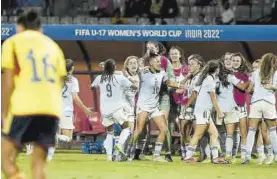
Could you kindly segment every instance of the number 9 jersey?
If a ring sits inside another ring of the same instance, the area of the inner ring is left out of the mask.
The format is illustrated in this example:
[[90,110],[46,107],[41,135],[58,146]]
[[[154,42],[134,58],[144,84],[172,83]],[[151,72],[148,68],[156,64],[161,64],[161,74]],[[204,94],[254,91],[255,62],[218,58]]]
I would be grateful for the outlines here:
[[3,43],[2,50],[2,70],[14,70],[14,90],[11,97],[11,102],[10,111],[13,116],[32,115],[50,115],[60,117],[61,113],[62,99],[61,100],[63,78],[66,74],[66,69],[64,56],[62,51],[58,45],[51,39],[39,32],[29,30],[19,33],[8,39]]

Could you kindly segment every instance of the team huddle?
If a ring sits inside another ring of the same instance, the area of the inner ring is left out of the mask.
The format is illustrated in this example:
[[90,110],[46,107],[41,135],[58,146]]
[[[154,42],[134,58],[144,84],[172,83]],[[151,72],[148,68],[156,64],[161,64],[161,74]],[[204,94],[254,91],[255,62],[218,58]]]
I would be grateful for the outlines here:
[[[114,60],[110,59],[102,63],[104,70],[103,74],[97,77],[92,84],[92,87],[100,87],[100,97],[102,120],[103,125],[109,130],[105,142],[108,160],[122,161],[126,160],[141,159],[144,145],[140,149],[140,136],[144,131],[145,124],[149,120],[153,120],[158,128],[159,132],[155,145],[153,160],[157,161],[172,162],[171,153],[171,135],[168,123],[169,111],[175,109],[175,119],[181,135],[181,159],[188,163],[200,161],[218,164],[231,164],[235,159],[240,145],[241,150],[241,164],[250,163],[252,150],[255,142],[256,130],[260,131],[257,144],[258,160],[259,164],[265,163],[270,164],[277,159],[277,150],[275,92],[277,88],[277,57],[270,53],[263,55],[261,59],[255,61],[252,68],[240,53],[227,53],[217,60],[205,61],[201,55],[193,54],[187,58],[187,65],[183,63],[182,50],[174,45],[169,51],[169,59],[162,55],[160,48],[163,46],[156,42],[149,41],[146,45],[147,50],[142,58],[131,56],[127,58],[122,71],[116,71],[116,65]],[[113,147],[113,123],[121,124],[122,129],[118,143]],[[167,146],[165,158],[160,157],[163,144],[166,140]],[[247,111],[246,100],[252,94],[249,114]],[[195,152],[198,145],[202,154],[198,159],[194,157]],[[265,156],[264,147],[267,151]],[[171,97],[173,101],[169,102]]]

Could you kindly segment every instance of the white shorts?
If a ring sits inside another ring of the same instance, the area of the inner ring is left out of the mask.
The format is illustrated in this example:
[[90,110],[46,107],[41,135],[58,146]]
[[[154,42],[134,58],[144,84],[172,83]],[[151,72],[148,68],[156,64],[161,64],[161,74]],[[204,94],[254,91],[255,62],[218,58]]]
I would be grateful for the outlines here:
[[206,110],[204,111],[195,112],[194,114],[196,119],[196,124],[204,125],[208,124],[213,123],[212,117],[211,114],[211,110]]
[[151,119],[155,118],[156,117],[164,115],[163,112],[160,111],[158,107],[149,109],[142,109],[138,107],[137,110],[137,114],[141,113],[142,112],[148,112],[149,114],[148,118]]
[[123,108],[121,108],[119,109],[111,114],[112,115],[106,116],[101,117],[103,118],[102,123],[103,126],[106,127],[113,125],[115,123],[117,123],[121,125],[125,122],[127,121],[127,117],[126,113]]
[[60,119],[59,124],[59,128],[62,129],[67,129],[71,130],[75,128],[73,124],[74,119],[73,116],[62,116]]
[[127,121],[131,122],[135,122],[135,108],[134,107],[129,105],[125,105],[124,108],[124,110],[127,116]]
[[263,100],[262,101],[258,101],[250,105],[250,111],[249,118],[256,119],[270,119],[275,120],[277,117],[275,105],[274,105]]
[[234,124],[239,122],[239,118],[238,117],[237,112],[224,112],[224,114],[223,112],[224,118],[220,120],[221,119],[216,119],[216,125],[221,125],[226,124],[224,125],[229,124]]
[[180,112],[179,119],[183,120],[187,120],[192,121],[190,120],[195,120],[195,116],[193,112],[194,109],[189,107],[189,108],[186,109],[186,111],[184,111],[184,106],[181,106],[181,110]]
[[236,107],[236,111],[237,115],[239,118],[240,119],[247,118],[248,114],[247,112],[246,105],[242,106],[241,107],[240,105]]

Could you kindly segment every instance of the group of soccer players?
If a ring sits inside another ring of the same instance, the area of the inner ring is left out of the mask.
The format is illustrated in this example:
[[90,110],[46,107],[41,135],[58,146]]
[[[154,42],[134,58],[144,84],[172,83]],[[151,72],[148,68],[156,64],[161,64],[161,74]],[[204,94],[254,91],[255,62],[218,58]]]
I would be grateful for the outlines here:
[[[205,60],[201,55],[193,54],[187,58],[187,64],[184,60],[182,49],[176,46],[171,47],[169,51],[169,59],[164,56],[166,50],[160,43],[151,41],[146,43],[146,51],[143,57],[130,56],[125,60],[123,71],[116,71],[116,61],[110,58],[103,63],[103,74],[96,77],[91,86],[93,88],[100,88],[100,99],[102,123],[107,128],[107,135],[104,144],[107,154],[107,159],[112,162],[114,153],[120,158],[132,160],[138,158],[137,153],[138,146],[147,121],[153,120],[160,131],[155,144],[153,160],[160,162],[172,162],[171,153],[171,135],[168,123],[170,110],[174,111],[176,122],[181,134],[181,159],[188,163],[197,162],[193,155],[199,143],[204,154],[202,160],[218,164],[227,164],[232,162],[237,153],[239,143],[241,143],[241,156],[243,165],[249,163],[257,129],[262,131],[257,143],[260,165],[266,158],[266,164],[270,164],[277,159],[277,148],[275,94],[277,87],[277,57],[270,53],[263,55],[261,59],[253,64],[254,70],[240,53],[227,53],[217,60]],[[50,161],[53,156],[56,139],[69,143],[72,139],[73,125],[73,101],[89,116],[93,113],[82,102],[78,96],[79,88],[77,79],[72,76],[74,68],[73,61],[64,59],[63,53],[56,43],[41,33],[41,22],[37,13],[31,10],[18,17],[16,29],[18,33],[4,42],[2,49],[2,91],[1,95],[2,103],[1,114],[3,127],[1,140],[2,144],[2,169],[8,179],[26,179],[16,164],[16,156],[22,144],[32,142],[32,179],[45,179],[45,162],[47,155]],[[118,141],[114,147],[114,139],[113,126],[117,122],[122,128]],[[246,109],[246,97],[252,95],[249,115]],[[165,158],[160,156],[163,145],[166,140],[167,146]],[[268,152],[265,158],[263,144]],[[149,138],[149,127],[145,138]]]

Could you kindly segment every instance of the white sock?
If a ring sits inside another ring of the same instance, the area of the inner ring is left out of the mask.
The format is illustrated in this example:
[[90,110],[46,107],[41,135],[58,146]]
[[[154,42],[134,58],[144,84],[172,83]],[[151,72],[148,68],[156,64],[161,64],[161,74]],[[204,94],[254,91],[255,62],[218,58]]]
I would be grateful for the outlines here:
[[193,146],[189,145],[187,149],[186,158],[187,159],[188,159],[193,157],[193,153],[195,152],[197,146]]
[[162,149],[163,143],[157,142],[155,144],[155,148],[154,155],[156,156],[160,156],[161,151]]
[[276,130],[276,126],[272,126],[274,127],[271,127],[268,129],[271,142],[273,150],[274,155],[277,155],[277,137]]
[[249,127],[249,129],[247,137],[247,155],[246,155],[248,159],[251,159],[251,155],[255,139],[256,129],[251,127]]
[[126,128],[122,130],[119,137],[119,145],[120,143],[123,147],[124,146],[126,141],[128,138],[130,134],[130,128]]
[[218,158],[218,147],[216,146],[211,146],[212,158],[213,160],[217,158]]
[[232,157],[230,156],[232,156],[233,142],[234,144],[233,140],[233,136],[229,135],[227,135],[226,140],[225,149],[226,147],[226,156]]
[[243,159],[244,160],[246,156],[247,150],[247,149],[246,145],[242,144],[241,145],[241,159]]
[[264,146],[262,145],[260,146],[258,146],[257,149],[258,155],[259,157],[263,157],[264,155]]
[[205,148],[205,153],[207,156],[207,158],[211,158],[211,149],[209,144],[207,144]]
[[56,135],[58,139],[59,140],[63,142],[69,142],[70,140],[70,138],[68,136],[64,135],[56,134]]
[[239,130],[235,130],[233,137],[234,142],[233,147],[232,156],[236,156],[238,152],[239,147],[241,138],[240,137],[240,131]]
[[54,147],[50,147],[48,150],[48,156],[46,157],[51,158],[53,157],[55,152],[55,148]]
[[106,138],[104,142],[104,146],[106,150],[107,156],[110,157],[112,156],[113,148],[113,143],[114,133],[112,132],[107,132],[107,134]]
[[265,147],[267,151],[267,155],[270,155],[268,156],[273,155],[273,148],[271,144],[270,145],[266,145]]

